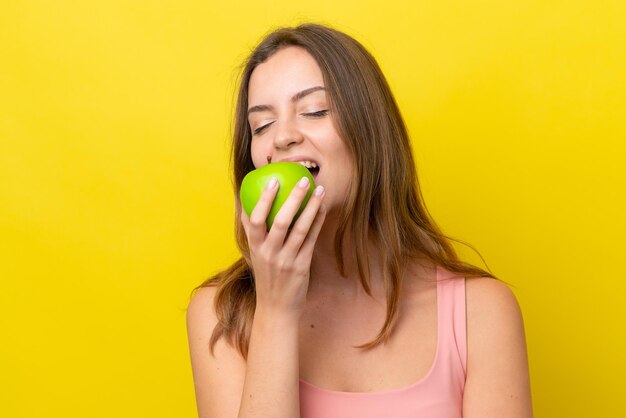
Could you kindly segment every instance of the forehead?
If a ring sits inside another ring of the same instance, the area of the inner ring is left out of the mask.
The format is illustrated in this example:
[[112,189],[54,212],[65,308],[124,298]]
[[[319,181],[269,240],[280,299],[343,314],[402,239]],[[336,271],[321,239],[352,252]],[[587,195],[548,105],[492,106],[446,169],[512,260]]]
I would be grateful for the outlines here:
[[249,101],[252,106],[261,102],[270,101],[278,95],[291,97],[294,93],[313,86],[324,86],[322,72],[314,58],[304,49],[298,47],[288,47],[278,51],[267,60],[255,68],[251,75],[248,92]]

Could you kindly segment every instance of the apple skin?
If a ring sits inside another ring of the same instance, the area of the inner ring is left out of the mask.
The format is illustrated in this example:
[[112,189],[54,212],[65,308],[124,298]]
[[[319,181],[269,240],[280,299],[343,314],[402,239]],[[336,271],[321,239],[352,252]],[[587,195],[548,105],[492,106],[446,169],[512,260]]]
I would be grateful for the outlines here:
[[289,228],[291,229],[302,212],[315,188],[315,182],[313,177],[307,168],[298,163],[292,162],[278,162],[271,163],[249,172],[243,179],[240,189],[240,198],[242,205],[248,216],[250,216],[268,182],[270,181],[271,177],[276,177],[278,181],[279,187],[266,221],[267,229],[269,231],[276,215],[294,188],[303,176],[309,178],[309,187],[306,195]]

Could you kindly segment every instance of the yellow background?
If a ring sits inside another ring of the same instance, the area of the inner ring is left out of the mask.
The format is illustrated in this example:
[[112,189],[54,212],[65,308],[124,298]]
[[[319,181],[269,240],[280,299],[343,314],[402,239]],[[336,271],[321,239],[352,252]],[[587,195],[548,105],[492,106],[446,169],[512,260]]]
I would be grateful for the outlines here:
[[[626,366],[624,249],[626,102],[626,1],[593,1],[430,1],[318,0],[314,2],[274,1],[53,1],[2,2],[0,12],[0,417],[191,417],[196,414],[185,327],[185,309],[191,289],[209,275],[228,265],[237,256],[233,236],[233,196],[229,180],[227,147],[236,66],[269,28],[311,20],[329,24],[356,37],[374,54],[388,78],[408,124],[427,205],[444,231],[475,246],[495,274],[514,285],[526,319],[535,417],[626,417],[623,395]],[[467,261],[484,266],[475,252],[457,245]]]

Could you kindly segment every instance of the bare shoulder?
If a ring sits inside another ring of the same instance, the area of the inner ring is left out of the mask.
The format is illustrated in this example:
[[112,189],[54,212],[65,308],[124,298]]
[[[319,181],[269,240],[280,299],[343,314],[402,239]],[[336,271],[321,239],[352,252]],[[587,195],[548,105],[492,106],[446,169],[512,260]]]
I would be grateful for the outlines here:
[[213,307],[214,300],[217,289],[216,287],[211,286],[209,287],[203,287],[198,289],[193,295],[189,303],[187,310],[187,321],[192,320],[197,320],[199,316],[202,317],[213,316],[215,320],[217,319],[214,314]]
[[187,327],[192,327],[196,337],[205,336],[210,326],[211,330],[217,323],[217,317],[215,314],[215,310],[213,305],[217,291],[217,287],[214,286],[202,287],[195,292],[191,298],[187,307]]
[[196,401],[199,417],[237,417],[239,408],[245,374],[245,361],[234,347],[226,343],[223,338],[217,342],[212,354],[210,348],[210,341],[214,327],[219,323],[214,307],[215,296],[217,291],[217,287],[202,287],[192,297],[187,309],[186,318],[189,349],[196,397]]
[[466,386],[464,396],[464,417],[532,417],[532,411],[529,375],[524,327],[520,306],[514,294],[506,284],[493,278],[467,278],[466,283],[467,333],[468,353]]
[[496,355],[501,358],[511,352],[525,350],[524,326],[520,306],[514,294],[506,284],[493,278],[468,278],[466,283],[467,336],[468,340],[468,369],[481,367],[483,361],[490,363],[495,359],[491,356]]
[[217,290],[217,287],[202,287],[194,293],[188,305],[186,315],[186,322],[190,348],[201,349],[207,348],[211,337],[213,329],[217,324],[218,320],[214,308],[214,301]]
[[470,278],[466,279],[466,291],[468,320],[475,319],[480,319],[486,316],[495,321],[498,317],[503,321],[507,321],[516,322],[521,319],[521,310],[516,297],[507,284],[495,279],[487,277],[481,277],[479,278]]

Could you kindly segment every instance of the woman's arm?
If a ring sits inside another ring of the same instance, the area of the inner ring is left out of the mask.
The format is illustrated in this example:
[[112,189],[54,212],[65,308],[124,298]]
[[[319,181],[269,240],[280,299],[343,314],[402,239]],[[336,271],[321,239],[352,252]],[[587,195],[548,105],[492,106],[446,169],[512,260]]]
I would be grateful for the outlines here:
[[248,369],[246,375],[239,417],[259,417],[296,418],[300,416],[299,407],[299,367],[298,346],[299,320],[295,317],[280,316],[257,310],[253,324],[247,361]]
[[270,231],[266,232],[266,220],[276,194],[278,183],[273,186],[269,183],[248,219],[245,211],[241,210],[241,220],[248,239],[255,280],[256,306],[252,327],[247,362],[247,367],[239,417],[270,418],[296,418],[300,416],[299,407],[299,321],[306,302],[312,256],[316,241],[325,218],[325,210],[321,205],[323,198],[323,188],[319,186],[320,194],[314,193],[290,232],[289,227],[308,190],[308,183],[294,187],[286,201],[276,215]]
[[506,284],[490,278],[471,278],[466,280],[468,353],[466,384],[464,393],[463,418],[532,418],[532,407],[526,343],[522,315],[516,298]]
[[308,185],[294,188],[276,216],[270,231],[266,231],[266,220],[276,194],[278,184],[266,188],[249,217],[241,210],[241,220],[249,242],[256,297],[256,307],[250,337],[247,360],[243,361],[236,351],[221,339],[216,345],[215,356],[210,356],[207,345],[217,320],[213,306],[214,290],[207,290],[202,296],[198,291],[190,304],[187,316],[189,337],[197,401],[200,418],[248,418],[299,418],[299,320],[306,300],[312,255],[326,212],[322,206],[323,194],[316,194],[311,198],[290,233],[288,229],[308,190]]

